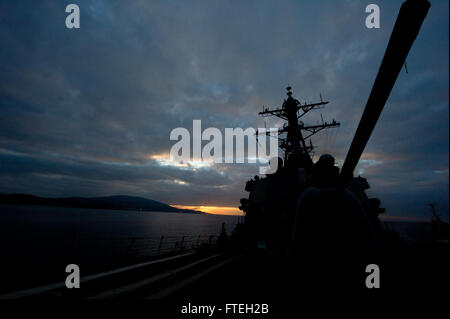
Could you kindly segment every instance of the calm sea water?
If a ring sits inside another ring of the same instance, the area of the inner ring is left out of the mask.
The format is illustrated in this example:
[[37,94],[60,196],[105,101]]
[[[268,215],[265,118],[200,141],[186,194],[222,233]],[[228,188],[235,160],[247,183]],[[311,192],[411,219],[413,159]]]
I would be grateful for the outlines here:
[[406,244],[411,245],[429,243],[431,239],[431,224],[428,222],[414,222],[398,221],[389,222],[383,225],[388,229],[393,227],[400,235]]
[[[31,257],[36,256],[57,256],[72,253],[87,255],[89,251],[95,256],[101,255],[107,247],[110,251],[117,247],[127,246],[132,238],[138,238],[142,241],[146,238],[159,241],[161,236],[165,236],[165,242],[171,237],[176,238],[183,236],[190,238],[199,236],[219,235],[224,222],[229,235],[238,221],[238,217],[232,216],[201,214],[190,214],[159,212],[144,212],[70,208],[35,206],[0,205],[0,245],[3,256]],[[429,223],[421,223],[391,222],[408,243],[426,240],[429,234]]]
[[212,235],[219,236],[223,222],[229,235],[238,221],[238,217],[206,214],[192,214],[157,212],[142,212],[36,206],[0,205],[0,248],[2,259],[0,266],[3,274],[14,272],[21,267],[26,271],[27,266],[37,269],[59,269],[63,263],[77,263],[85,265],[85,269],[93,269],[102,266],[106,268],[120,258],[137,258],[155,255],[155,248],[159,247],[162,235],[164,237],[162,248],[166,253],[179,247],[177,243],[185,235],[184,246],[196,244],[199,239],[206,240]]
[[0,205],[0,218],[1,236],[11,236],[15,238],[32,237],[69,237],[73,236],[84,237],[98,237],[105,236],[122,237],[133,236],[142,237],[195,235],[218,235],[221,230],[221,225],[224,221],[228,230],[232,230],[239,219],[235,216],[229,216],[205,214],[192,214],[157,212],[148,212],[70,208],[36,206]]
[[[224,222],[229,235],[238,221],[238,217],[218,215],[123,211],[34,206],[0,205],[0,248],[2,259],[0,266],[0,291],[9,291],[22,287],[28,287],[50,282],[64,280],[66,264],[73,263],[79,264],[85,274],[99,271],[101,269],[110,269],[119,260],[126,258],[138,258],[154,255],[161,242],[161,236],[165,236],[162,247],[169,250],[177,247],[181,237],[186,236],[185,245],[195,244],[197,238],[208,239],[210,235],[219,235]],[[408,243],[424,242],[429,239],[429,223],[415,223],[396,222],[391,223]]]

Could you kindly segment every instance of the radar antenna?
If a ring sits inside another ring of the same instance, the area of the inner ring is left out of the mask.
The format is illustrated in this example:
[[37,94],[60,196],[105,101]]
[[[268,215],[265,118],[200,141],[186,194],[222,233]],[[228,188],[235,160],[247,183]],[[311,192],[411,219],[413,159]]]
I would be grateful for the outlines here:
[[[287,121],[278,131],[279,135],[287,132],[287,137],[278,137],[281,142],[280,147],[285,152],[285,159],[291,154],[297,153],[301,156],[308,158],[308,161],[312,163],[310,155],[314,148],[311,142],[311,140],[308,146],[305,141],[323,129],[334,127],[339,127],[340,123],[335,121],[334,119],[329,123],[323,120],[321,115],[321,123],[316,125],[308,125],[298,120],[312,110],[322,108],[330,102],[322,100],[322,96],[320,93],[320,102],[314,103],[305,103],[303,104],[296,99],[292,97],[292,86],[286,88],[288,97],[284,101],[281,108],[269,109],[263,107],[263,111],[258,114],[264,117],[274,116]],[[266,135],[270,135],[270,132],[265,132]]]

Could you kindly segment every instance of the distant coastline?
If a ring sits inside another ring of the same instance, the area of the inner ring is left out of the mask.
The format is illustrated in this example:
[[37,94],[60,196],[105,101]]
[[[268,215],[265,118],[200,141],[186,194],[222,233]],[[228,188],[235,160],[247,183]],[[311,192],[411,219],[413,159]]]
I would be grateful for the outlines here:
[[127,196],[123,195],[87,198],[88,197],[77,197],[49,198],[41,197],[29,194],[0,194],[0,204],[24,205],[41,206],[66,207],[75,208],[107,209],[112,210],[125,210],[138,211],[161,212],[182,213],[197,214],[204,214],[204,212],[194,210],[177,208],[157,201],[141,197]]

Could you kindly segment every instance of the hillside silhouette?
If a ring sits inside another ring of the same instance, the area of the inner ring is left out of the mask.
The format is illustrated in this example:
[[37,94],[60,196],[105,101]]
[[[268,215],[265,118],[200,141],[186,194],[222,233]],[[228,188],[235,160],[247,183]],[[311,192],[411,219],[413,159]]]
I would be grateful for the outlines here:
[[204,213],[199,211],[184,209],[179,209],[157,201],[141,197],[127,196],[123,195],[100,197],[94,197],[90,198],[80,197],[50,198],[41,197],[29,194],[0,194],[0,203],[3,204],[26,205],[47,206],[82,208],[121,210],[154,211],[163,212],[186,213],[194,213],[199,214]]

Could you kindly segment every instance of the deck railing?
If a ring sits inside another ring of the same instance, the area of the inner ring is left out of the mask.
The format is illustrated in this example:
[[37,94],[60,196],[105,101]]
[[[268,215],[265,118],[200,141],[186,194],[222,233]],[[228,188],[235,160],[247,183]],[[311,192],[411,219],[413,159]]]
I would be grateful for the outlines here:
[[[100,249],[102,253],[112,257],[133,259],[178,253],[190,251],[198,249],[203,246],[216,247],[218,236],[214,235],[207,235],[187,236],[171,236],[149,237],[109,237],[85,238],[81,237],[75,238],[73,240],[71,249],[72,253],[93,251]],[[98,249],[93,249],[94,246]]]

